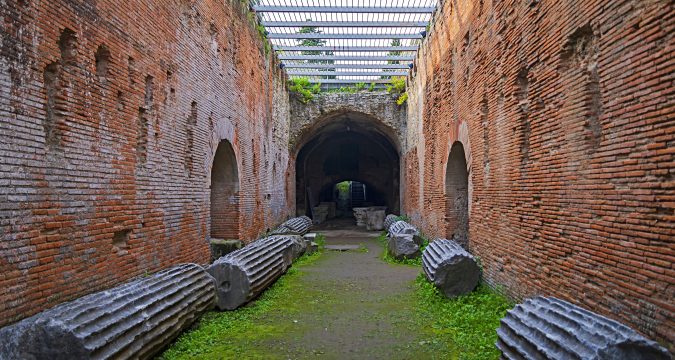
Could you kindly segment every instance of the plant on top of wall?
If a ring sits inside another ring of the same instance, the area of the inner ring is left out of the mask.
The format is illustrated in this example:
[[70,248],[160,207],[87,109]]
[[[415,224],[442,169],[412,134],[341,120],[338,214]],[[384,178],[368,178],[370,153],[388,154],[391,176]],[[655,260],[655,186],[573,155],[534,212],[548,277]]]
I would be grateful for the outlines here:
[[408,97],[406,90],[406,81],[405,77],[401,76],[394,76],[386,86],[388,93],[393,94],[400,95],[396,101],[397,105],[401,105],[407,101]]
[[321,89],[321,84],[319,83],[314,84],[310,83],[309,79],[305,77],[298,77],[289,80],[289,88],[291,92],[297,94],[298,98],[302,103],[306,104],[314,98],[314,95],[320,93]]

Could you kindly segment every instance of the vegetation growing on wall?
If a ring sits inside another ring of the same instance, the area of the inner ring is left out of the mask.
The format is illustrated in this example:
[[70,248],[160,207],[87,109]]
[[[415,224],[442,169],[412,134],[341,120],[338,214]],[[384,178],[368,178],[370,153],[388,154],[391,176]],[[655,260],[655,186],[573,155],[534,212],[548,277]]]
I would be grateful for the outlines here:
[[309,79],[305,77],[297,77],[289,80],[289,90],[297,95],[299,100],[303,103],[307,103],[313,99],[315,94],[321,93],[321,84],[319,83],[314,84],[310,83]]
[[399,105],[401,105],[407,101],[408,97],[406,90],[406,78],[402,76],[396,76],[392,77],[390,83],[386,85],[387,91],[391,94],[395,94],[399,96],[396,102]]

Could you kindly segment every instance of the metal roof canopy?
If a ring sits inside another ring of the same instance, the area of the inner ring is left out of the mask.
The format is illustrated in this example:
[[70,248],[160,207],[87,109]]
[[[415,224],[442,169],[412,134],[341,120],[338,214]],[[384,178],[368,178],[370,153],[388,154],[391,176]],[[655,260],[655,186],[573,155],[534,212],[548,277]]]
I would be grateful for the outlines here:
[[324,88],[334,88],[357,83],[376,83],[378,88],[391,81],[390,76],[406,76],[420,44],[426,34],[425,29],[437,4],[437,0],[252,0],[251,8],[256,12],[261,24],[265,27],[268,38],[290,77],[306,77],[313,83],[321,83]]
[[275,6],[253,5],[253,9],[257,12],[277,12],[286,13],[290,12],[301,13],[432,13],[436,7],[368,7],[336,6],[338,7],[330,6]]

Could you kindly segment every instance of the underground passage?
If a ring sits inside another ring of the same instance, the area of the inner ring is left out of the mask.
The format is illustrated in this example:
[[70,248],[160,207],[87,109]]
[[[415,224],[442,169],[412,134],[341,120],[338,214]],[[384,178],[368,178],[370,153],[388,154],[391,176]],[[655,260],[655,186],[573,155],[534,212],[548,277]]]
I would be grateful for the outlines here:
[[179,1],[101,0],[8,0],[0,3],[0,249],[0,359],[553,359],[671,360],[675,351],[675,187],[674,56],[675,4],[667,0],[474,1],[422,0],[183,0]]
[[[398,151],[386,131],[389,130],[376,119],[363,114],[353,113],[342,113],[329,116],[323,120],[317,121],[316,129],[306,136],[307,140],[299,149],[296,162],[296,207],[298,215],[308,215],[319,223],[331,218],[351,216],[354,207],[382,206],[392,213],[399,213],[399,190],[400,168]],[[341,196],[339,189],[344,189]]]

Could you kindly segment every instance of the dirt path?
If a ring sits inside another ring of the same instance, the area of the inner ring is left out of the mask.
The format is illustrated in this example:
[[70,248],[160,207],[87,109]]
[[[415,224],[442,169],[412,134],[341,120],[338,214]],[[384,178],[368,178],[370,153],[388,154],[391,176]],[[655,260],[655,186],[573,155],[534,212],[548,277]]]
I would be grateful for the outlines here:
[[306,311],[295,317],[303,335],[295,340],[287,339],[281,341],[291,357],[303,358],[319,355],[323,358],[335,359],[356,358],[408,358],[410,346],[419,340],[412,322],[412,283],[419,272],[419,268],[388,264],[379,259],[383,248],[375,241],[376,233],[353,230],[320,230],[326,237],[326,245],[351,244],[360,246],[360,250],[342,251],[326,251],[318,262],[302,269],[305,273],[301,280],[303,285],[309,292],[319,295],[320,299],[309,306]]

